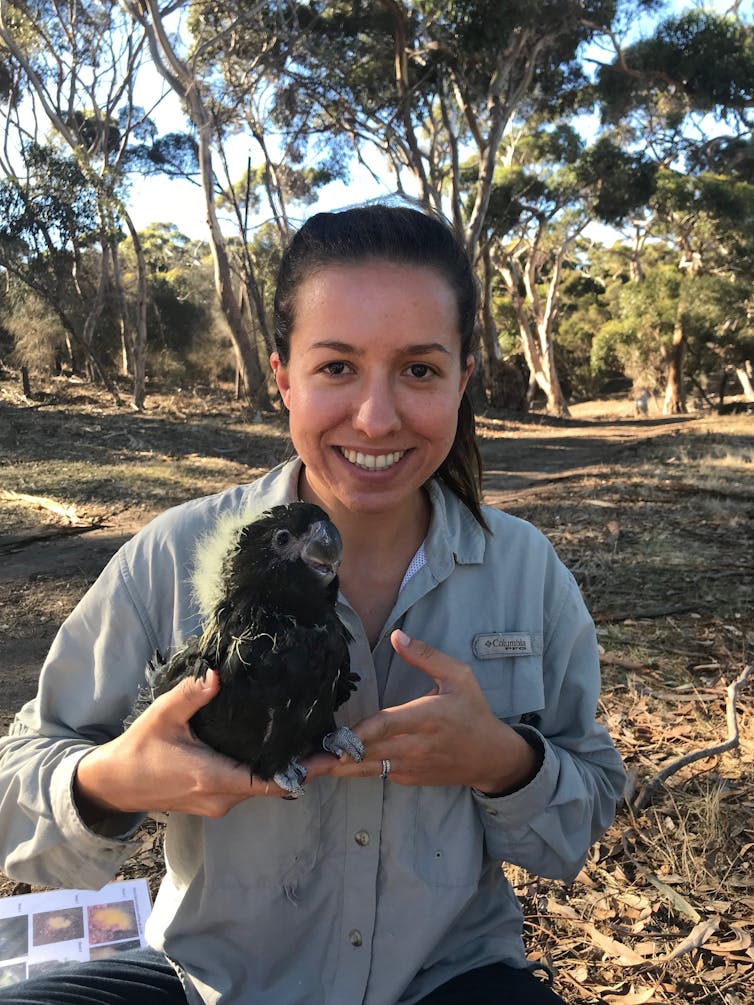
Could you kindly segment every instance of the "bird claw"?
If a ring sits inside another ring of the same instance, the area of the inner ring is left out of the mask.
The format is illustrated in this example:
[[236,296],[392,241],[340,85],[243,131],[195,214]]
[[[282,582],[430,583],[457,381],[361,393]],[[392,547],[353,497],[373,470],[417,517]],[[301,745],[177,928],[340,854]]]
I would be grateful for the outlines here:
[[340,726],[338,729],[326,735],[322,741],[323,749],[333,754],[340,759],[344,754],[348,754],[354,762],[362,762],[364,755],[364,745],[360,738],[346,726]]
[[286,790],[288,794],[281,798],[292,800],[296,799],[304,793],[303,784],[306,780],[307,772],[305,766],[298,760],[294,758],[285,770],[275,774],[273,780],[279,787]]

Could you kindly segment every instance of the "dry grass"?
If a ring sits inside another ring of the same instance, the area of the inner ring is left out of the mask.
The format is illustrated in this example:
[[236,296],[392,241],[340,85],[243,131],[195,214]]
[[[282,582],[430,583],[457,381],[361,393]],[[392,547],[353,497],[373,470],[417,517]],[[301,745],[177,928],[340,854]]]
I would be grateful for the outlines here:
[[[511,507],[546,531],[578,579],[596,619],[604,666],[603,715],[630,769],[630,792],[636,793],[660,769],[683,754],[711,747],[726,738],[726,687],[752,659],[754,647],[754,487],[752,476],[754,424],[711,419],[669,437],[658,437],[638,445],[607,470],[537,490]],[[754,908],[754,707],[751,683],[739,696],[736,710],[741,739],[736,751],[696,762],[669,778],[646,810],[637,817],[624,805],[615,824],[595,847],[580,877],[569,887],[514,875],[527,912],[530,948],[558,970],[560,992],[574,1002],[640,1003],[647,1002],[741,1005],[752,1001]]]

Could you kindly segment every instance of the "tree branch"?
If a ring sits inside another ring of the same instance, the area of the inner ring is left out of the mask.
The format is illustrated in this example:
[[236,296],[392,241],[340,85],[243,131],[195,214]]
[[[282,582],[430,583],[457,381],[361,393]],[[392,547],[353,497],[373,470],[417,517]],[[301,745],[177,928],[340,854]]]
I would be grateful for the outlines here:
[[726,706],[727,738],[724,742],[692,752],[672,761],[645,783],[632,804],[633,813],[639,814],[647,807],[660,785],[681,769],[697,761],[722,754],[738,746],[739,742],[739,734],[736,704],[739,690],[745,685],[754,671],[754,665],[747,665],[736,680],[726,688]]

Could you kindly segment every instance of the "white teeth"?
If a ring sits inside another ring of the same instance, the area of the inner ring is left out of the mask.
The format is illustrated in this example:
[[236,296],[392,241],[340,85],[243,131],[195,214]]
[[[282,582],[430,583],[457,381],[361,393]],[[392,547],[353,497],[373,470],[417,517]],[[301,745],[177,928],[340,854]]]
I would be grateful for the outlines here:
[[343,448],[341,451],[344,457],[351,463],[365,470],[383,470],[392,466],[402,459],[407,451],[400,451],[378,455],[371,455],[356,451]]

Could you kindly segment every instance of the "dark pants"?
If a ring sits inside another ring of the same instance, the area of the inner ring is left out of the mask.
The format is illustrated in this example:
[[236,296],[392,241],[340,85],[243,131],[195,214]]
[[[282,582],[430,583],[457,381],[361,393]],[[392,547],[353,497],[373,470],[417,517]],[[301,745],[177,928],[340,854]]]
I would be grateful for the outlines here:
[[[0,1002],[9,1005],[187,1005],[185,993],[173,968],[163,955],[148,948],[97,961],[64,965],[54,972],[0,989]],[[495,964],[463,974],[438,988],[422,1000],[421,1005],[564,1005],[563,999],[527,971],[513,969],[502,964]]]

